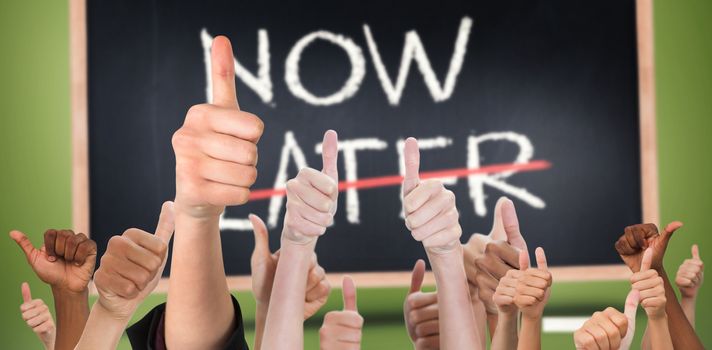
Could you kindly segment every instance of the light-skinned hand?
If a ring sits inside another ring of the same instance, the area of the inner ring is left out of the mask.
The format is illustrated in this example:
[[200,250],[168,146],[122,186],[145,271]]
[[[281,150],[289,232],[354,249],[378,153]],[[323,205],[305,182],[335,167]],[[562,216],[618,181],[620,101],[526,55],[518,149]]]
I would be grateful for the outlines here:
[[324,318],[323,324],[319,331],[320,345],[320,349],[325,350],[357,350],[361,348],[362,331],[364,320],[362,316],[358,313],[356,298],[356,291],[353,280],[349,276],[345,276],[342,283],[342,290],[344,307],[342,311],[331,311],[326,314]]
[[196,218],[215,218],[223,212],[225,206],[245,204],[248,200],[250,189],[257,177],[256,163],[258,159],[257,144],[264,130],[264,124],[256,115],[240,110],[236,94],[232,45],[225,36],[218,36],[212,41],[211,57],[212,103],[195,105],[190,108],[186,115],[184,123],[173,135],[172,143],[176,159],[176,210]]
[[419,259],[416,263],[412,272],[410,288],[405,300],[403,308],[404,312],[404,317],[408,334],[413,343],[416,350],[434,350],[440,348],[439,327],[439,316],[437,292],[422,292],[421,290],[424,279],[425,269],[425,262]]

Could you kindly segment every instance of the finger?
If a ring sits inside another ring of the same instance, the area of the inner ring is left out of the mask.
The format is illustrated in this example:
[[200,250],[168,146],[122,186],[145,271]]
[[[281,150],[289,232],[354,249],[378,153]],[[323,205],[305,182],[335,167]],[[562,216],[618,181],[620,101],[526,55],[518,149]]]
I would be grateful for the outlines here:
[[505,232],[507,236],[507,241],[513,246],[521,250],[527,250],[526,243],[520,231],[518,219],[514,205],[512,201],[507,198],[502,204],[502,220]]
[[403,194],[406,195],[416,187],[419,183],[419,173],[420,157],[418,143],[415,138],[409,137],[404,144],[404,150],[405,172],[403,183]]
[[[31,256],[35,249],[31,242],[24,233],[16,230],[10,231],[10,236],[18,245],[23,251],[29,262]],[[53,261],[55,260],[50,260]]]
[[23,282],[21,285],[22,296],[23,298],[23,303],[26,303],[31,301],[32,300],[30,287],[29,286],[27,282]]
[[74,236],[74,233],[70,230],[58,230],[55,243],[55,252],[58,257],[63,258],[65,257],[66,250],[67,246],[67,242],[70,238]]
[[254,214],[249,214],[248,217],[252,225],[254,234],[255,243],[255,247],[253,251],[253,255],[256,254],[268,255],[271,254],[269,246],[268,232],[267,228],[265,224],[261,218]]
[[535,253],[537,264],[537,268],[541,270],[548,271],[548,266],[546,256],[544,251],[542,247],[537,247],[535,251]]
[[357,311],[356,291],[353,279],[349,276],[344,276],[342,283],[342,292],[343,296],[344,310],[349,311]]
[[322,172],[329,176],[333,180],[338,184],[338,170],[337,166],[338,154],[338,137],[337,133],[333,130],[327,130],[324,135],[322,145],[322,157],[323,167]]
[[96,257],[97,253],[96,242],[90,239],[83,240],[77,247],[76,252],[74,258],[74,262],[78,265],[83,265],[88,261],[93,267]]
[[697,244],[693,244],[691,250],[693,259],[700,260],[701,260],[699,252],[699,248]]
[[78,248],[84,241],[88,240],[88,237],[82,233],[79,233],[72,236],[68,237],[66,241],[65,246],[64,258],[66,262],[75,262],[75,256]]
[[437,292],[430,292],[426,293],[420,292],[409,294],[406,301],[411,310],[423,308],[434,304],[437,310]]
[[522,272],[530,267],[530,260],[527,249],[524,249],[519,252],[519,268]]
[[165,254],[167,246],[165,242],[157,237],[149,233],[139,229],[133,228],[125,231],[121,236],[126,238],[130,241],[138,246],[143,248],[157,255],[162,256]]
[[420,291],[424,280],[425,268],[425,262],[420,258],[415,264],[412,272],[411,281],[409,292],[409,294]]
[[649,248],[645,250],[641,263],[640,272],[642,272],[650,269],[652,262],[652,248]]
[[234,66],[232,46],[228,38],[224,36],[216,36],[213,41],[211,51],[211,68],[213,104],[223,107],[235,108],[239,108],[236,95]]
[[44,238],[44,245],[46,252],[49,261],[55,261],[56,257],[55,244],[57,236],[57,231],[52,229],[48,229],[50,230],[45,231]]
[[159,238],[164,242],[168,244],[174,232],[175,228],[174,207],[174,203],[171,201],[167,201],[163,203],[159,217],[159,219],[155,231],[155,236]]
[[490,236],[494,240],[507,240],[506,234],[504,229],[504,225],[502,217],[502,212],[503,204],[509,200],[507,197],[503,196],[497,200],[494,211],[494,218]]
[[679,221],[673,221],[666,226],[661,235],[663,240],[664,244],[668,244],[667,243],[672,236],[675,231],[683,226],[683,223]]

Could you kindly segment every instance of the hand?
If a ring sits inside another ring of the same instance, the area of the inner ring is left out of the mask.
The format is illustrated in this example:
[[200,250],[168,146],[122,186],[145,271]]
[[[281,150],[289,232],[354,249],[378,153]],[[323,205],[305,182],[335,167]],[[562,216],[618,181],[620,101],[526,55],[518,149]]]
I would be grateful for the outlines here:
[[173,202],[167,202],[163,204],[158,223],[154,235],[135,228],[126,230],[121,236],[113,236],[109,241],[106,252],[102,257],[100,267],[97,271],[94,280],[99,295],[98,304],[115,317],[121,319],[128,319],[147,295],[153,291],[161,277],[166,261],[169,242],[175,229]]
[[315,242],[318,236],[323,234],[328,226],[332,225],[337,206],[338,190],[338,173],[337,169],[338,141],[336,132],[329,130],[324,135],[322,150],[323,170],[320,172],[311,168],[302,168],[296,178],[289,180],[286,185],[287,189],[287,199],[284,226],[282,234],[283,241],[299,244],[309,244]]
[[459,222],[459,214],[456,207],[455,196],[452,191],[445,189],[441,181],[435,180],[426,180],[421,183],[419,177],[419,151],[417,141],[413,138],[408,138],[405,142],[404,150],[405,162],[405,174],[403,184],[403,201],[406,226],[411,232],[414,239],[422,242],[427,251],[438,254],[453,251],[460,243],[459,239],[462,232]]
[[699,289],[703,282],[703,276],[704,264],[700,257],[698,247],[696,244],[691,247],[692,253],[692,259],[686,259],[679,268],[675,281],[680,291],[682,298],[695,299]]
[[439,333],[439,312],[436,292],[425,293],[421,291],[425,272],[425,262],[419,259],[416,263],[413,270],[412,275],[410,290],[404,302],[404,317],[408,333],[414,345],[416,350],[435,350],[440,348]]
[[[270,298],[278,261],[280,256],[279,251],[271,253],[269,246],[268,231],[266,225],[258,216],[252,214],[248,217],[252,222],[255,239],[255,247],[251,256],[252,289],[257,303],[268,305]],[[314,315],[327,301],[330,291],[330,284],[326,278],[325,271],[317,262],[316,254],[313,254],[312,264],[308,273],[304,320]]]
[[486,246],[484,256],[477,258],[475,262],[477,269],[475,278],[479,297],[484,304],[486,312],[492,316],[498,313],[497,307],[493,300],[493,296],[501,278],[505,276],[508,271],[512,269],[519,269],[519,250],[509,244],[505,241],[498,240],[489,242]]
[[548,269],[546,258],[544,251],[540,246],[535,251],[537,264],[537,268],[529,268],[529,257],[527,251],[520,251],[519,262],[522,274],[518,280],[514,302],[521,311],[523,317],[527,317],[533,319],[540,319],[551,292],[552,276]]
[[586,321],[583,326],[574,333],[574,342],[577,350],[629,350],[635,331],[635,319],[638,302],[638,292],[632,289],[626,300],[624,314],[611,307],[606,308],[603,312],[597,312],[593,314],[592,318]]
[[21,248],[34,272],[42,281],[57,289],[74,293],[86,292],[88,284],[94,271],[97,251],[95,242],[82,233],[76,234],[70,230],[56,230],[50,229],[44,233],[44,244],[40,250],[35,248],[25,234],[19,231],[11,231],[10,236]]
[[53,318],[48,308],[41,299],[32,299],[29,285],[25,282],[23,282],[21,288],[22,289],[23,303],[20,307],[23,318],[27,324],[40,339],[47,349],[53,349],[55,340],[56,330]]
[[653,252],[652,247],[645,250],[639,271],[633,274],[630,279],[633,289],[639,291],[640,298],[640,302],[650,319],[665,317],[666,315],[665,306],[666,302],[665,291],[663,280],[659,275],[657,271],[651,268]]
[[516,295],[516,289],[520,278],[525,274],[521,271],[516,269],[510,269],[505,276],[501,278],[493,295],[492,299],[498,310],[498,314],[506,314],[510,315],[515,314],[518,310],[517,306],[514,302],[514,298]]
[[320,349],[335,350],[360,349],[364,318],[358,313],[356,301],[356,292],[353,280],[349,276],[344,277],[342,286],[343,294],[344,307],[343,311],[332,311],[327,313],[324,318],[323,324],[319,332],[320,340]]
[[632,272],[637,272],[640,267],[644,249],[652,248],[652,268],[658,270],[662,268],[663,259],[668,243],[674,232],[682,226],[682,222],[674,221],[666,226],[662,233],[658,233],[657,227],[653,224],[640,224],[626,227],[624,233],[618,240],[615,245],[617,251],[623,260]]
[[214,39],[211,54],[212,104],[193,105],[187,113],[183,126],[173,134],[172,143],[176,159],[176,209],[196,218],[213,218],[219,216],[227,205],[238,205],[246,203],[248,199],[250,186],[255,182],[257,175],[256,165],[258,157],[256,145],[264,131],[264,124],[257,116],[240,110],[236,95],[232,48],[228,39],[221,35]]

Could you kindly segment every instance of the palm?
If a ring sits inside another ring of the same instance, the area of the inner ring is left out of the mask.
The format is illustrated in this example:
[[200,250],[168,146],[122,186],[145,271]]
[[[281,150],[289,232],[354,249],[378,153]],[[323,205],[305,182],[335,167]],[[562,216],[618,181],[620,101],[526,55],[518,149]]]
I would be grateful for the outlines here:
[[80,266],[65,261],[64,259],[60,258],[53,262],[48,261],[48,255],[42,250],[35,250],[31,253],[30,260],[30,264],[35,272],[42,281],[52,286],[67,289],[74,292],[80,292],[86,289],[94,271],[95,261],[95,256],[90,257]]
[[533,305],[521,308],[522,315],[530,317],[539,317],[542,315],[550,295],[550,289],[547,289],[543,300],[534,304]]

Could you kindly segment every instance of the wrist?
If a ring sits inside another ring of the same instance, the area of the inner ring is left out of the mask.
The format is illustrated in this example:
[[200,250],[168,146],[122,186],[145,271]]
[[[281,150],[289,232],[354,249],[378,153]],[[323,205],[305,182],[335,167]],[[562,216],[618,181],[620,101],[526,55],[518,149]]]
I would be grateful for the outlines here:
[[542,314],[540,313],[536,313],[530,314],[526,313],[522,313],[522,321],[535,322],[540,322],[542,318]]
[[667,315],[664,309],[648,314],[648,319],[650,323],[663,323],[667,324]]
[[132,303],[124,303],[124,310],[118,310],[122,308],[113,308],[108,306],[109,303],[103,298],[99,297],[94,305],[92,309],[92,314],[96,308],[96,313],[104,319],[108,319],[113,320],[117,322],[124,322],[128,323],[131,317],[135,311],[138,305],[132,305]]
[[509,322],[513,320],[517,320],[517,309],[507,310],[502,310],[500,309],[498,313],[498,319],[502,322]]
[[55,302],[64,302],[83,301],[88,303],[88,286],[79,291],[71,290],[65,287],[52,285],[51,288],[52,292]]
[[214,221],[219,219],[224,211],[225,207],[218,207],[207,205],[201,205],[197,206],[193,205],[184,205],[177,197],[174,204],[174,211],[176,216],[180,215],[185,217],[189,217],[196,220],[201,221],[208,223],[216,222]]

